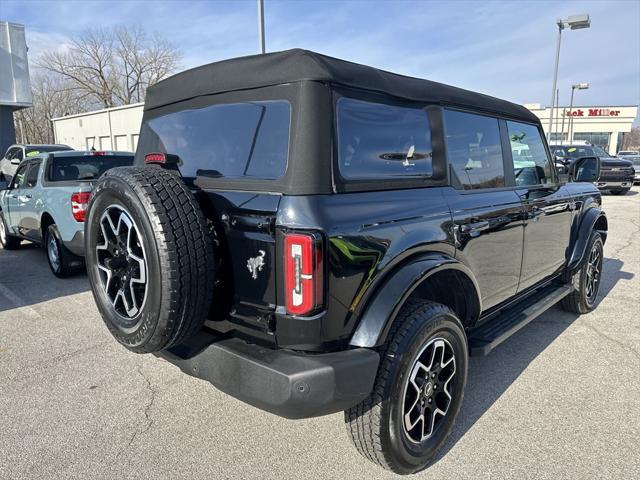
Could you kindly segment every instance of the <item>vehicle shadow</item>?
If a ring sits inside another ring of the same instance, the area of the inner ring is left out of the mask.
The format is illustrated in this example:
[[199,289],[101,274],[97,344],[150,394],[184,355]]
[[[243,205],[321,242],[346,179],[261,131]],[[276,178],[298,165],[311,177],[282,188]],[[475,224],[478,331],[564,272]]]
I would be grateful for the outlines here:
[[[579,316],[562,310],[559,306],[555,306],[525,327],[485,357],[471,357],[470,362],[465,397],[457,420],[450,437],[434,462],[440,460],[490,408],[522,373],[532,361],[562,334]],[[622,280],[631,280],[634,274],[622,270],[624,263],[620,259],[605,258],[603,279],[598,296],[598,304]]]
[[23,243],[18,250],[5,250],[0,247],[0,312],[28,306],[79,293],[89,291],[89,284],[85,273],[80,273],[67,279],[60,279],[54,276],[49,267],[44,249],[32,244]]

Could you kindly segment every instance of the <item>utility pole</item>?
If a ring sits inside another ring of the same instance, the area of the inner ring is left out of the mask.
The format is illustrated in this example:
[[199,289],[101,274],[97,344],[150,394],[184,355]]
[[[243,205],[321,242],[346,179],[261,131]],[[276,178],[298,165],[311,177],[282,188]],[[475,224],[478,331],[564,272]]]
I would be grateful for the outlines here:
[[260,53],[266,53],[265,44],[264,16],[264,7],[263,0],[258,0],[258,5],[259,27],[259,31]]

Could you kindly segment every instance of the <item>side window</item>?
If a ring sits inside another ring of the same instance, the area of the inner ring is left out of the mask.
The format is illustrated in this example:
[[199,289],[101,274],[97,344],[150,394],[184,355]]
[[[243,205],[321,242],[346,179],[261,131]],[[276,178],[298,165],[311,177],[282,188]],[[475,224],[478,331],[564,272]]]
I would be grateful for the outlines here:
[[448,157],[452,178],[464,189],[496,188],[505,186],[504,167],[498,119],[497,118],[444,109],[444,116]]
[[534,125],[510,121],[507,121],[507,129],[513,158],[515,182],[517,186],[542,185],[553,183],[550,161],[548,157],[538,128]]
[[378,179],[395,177],[428,176],[432,174],[432,153],[430,127],[427,112],[422,108],[415,108],[363,101],[342,97],[337,103],[338,154],[340,174],[347,179]]
[[23,160],[24,158],[24,153],[22,149],[23,148],[18,148],[13,157],[14,159]]
[[24,184],[25,176],[27,165],[22,165],[16,172],[12,180],[11,187],[9,188],[14,189],[18,189],[22,188]]
[[38,175],[40,168],[40,162],[35,162],[30,164],[26,175],[25,184],[25,188],[32,188],[36,186],[38,179]]
[[8,149],[6,153],[4,158],[10,160],[13,156],[19,149],[18,147],[15,147]]

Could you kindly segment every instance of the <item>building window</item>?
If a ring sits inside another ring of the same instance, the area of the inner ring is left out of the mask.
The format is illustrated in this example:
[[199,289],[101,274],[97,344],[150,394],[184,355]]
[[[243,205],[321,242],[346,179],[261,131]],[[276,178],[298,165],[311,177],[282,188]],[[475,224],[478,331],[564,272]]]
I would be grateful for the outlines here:
[[573,140],[586,141],[593,145],[598,145],[606,151],[608,151],[610,140],[610,132],[577,132],[573,134]]

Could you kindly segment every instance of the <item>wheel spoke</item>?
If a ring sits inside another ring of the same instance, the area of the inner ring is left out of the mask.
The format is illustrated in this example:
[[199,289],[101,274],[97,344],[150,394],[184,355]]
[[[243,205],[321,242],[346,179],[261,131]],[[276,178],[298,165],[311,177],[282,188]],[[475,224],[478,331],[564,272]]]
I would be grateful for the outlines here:
[[139,313],[143,306],[147,292],[147,269],[144,250],[140,238],[139,230],[128,213],[121,207],[115,205],[106,209],[100,220],[100,231],[96,245],[97,263],[97,268],[102,281],[102,286],[113,307],[117,313],[126,319],[132,319]]
[[[430,438],[439,427],[442,418],[446,416],[452,400],[452,395],[449,386],[456,373],[455,353],[450,343],[442,338],[436,338],[427,342],[415,359],[405,384],[402,407],[404,432],[411,441],[419,443]],[[422,422],[420,429],[417,425]]]

